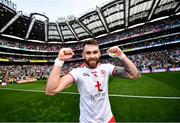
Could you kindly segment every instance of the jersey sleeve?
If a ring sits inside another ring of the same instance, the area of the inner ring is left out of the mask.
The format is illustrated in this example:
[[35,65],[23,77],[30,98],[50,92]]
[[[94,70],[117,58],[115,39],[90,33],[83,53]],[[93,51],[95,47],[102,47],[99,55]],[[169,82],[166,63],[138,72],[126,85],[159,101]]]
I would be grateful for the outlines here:
[[76,69],[74,69],[68,73],[71,75],[72,75],[72,78],[73,76],[75,83],[77,80],[77,76],[78,70]]
[[111,64],[106,64],[108,65],[107,68],[109,72],[109,75],[113,76],[111,75],[113,75],[113,71],[115,66]]

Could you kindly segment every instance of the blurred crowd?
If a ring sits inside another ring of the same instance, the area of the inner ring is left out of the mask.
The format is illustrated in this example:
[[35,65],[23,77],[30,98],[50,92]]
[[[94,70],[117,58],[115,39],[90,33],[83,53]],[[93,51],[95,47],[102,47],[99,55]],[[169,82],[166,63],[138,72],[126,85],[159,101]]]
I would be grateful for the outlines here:
[[[127,50],[145,48],[150,46],[153,47],[159,45],[163,45],[167,43],[172,43],[174,41],[180,41],[180,35],[173,35],[175,36],[171,36],[163,38],[162,38],[151,40],[143,41],[145,40],[139,41],[134,41],[134,43],[125,44],[121,44],[119,47],[123,50]],[[37,55],[31,56],[26,55],[28,56],[16,55],[0,55],[0,58],[6,58],[10,60],[11,61],[21,61],[38,60],[54,60],[57,56],[58,52],[56,55],[39,55],[35,56]],[[75,56],[74,54],[73,59],[82,59],[82,56],[80,51],[79,53],[75,51]],[[102,55],[106,55],[106,52],[107,48],[105,48],[101,49],[101,51]]]
[[62,48],[62,45],[61,44],[57,44],[43,43],[39,43],[35,42],[37,43],[34,42],[20,41],[8,40],[10,39],[6,40],[8,39],[0,39],[0,45],[2,45],[10,47],[14,47],[24,50],[36,50],[40,51],[38,50],[45,51],[60,51],[58,50]]
[[[129,59],[130,58],[140,71],[146,70],[148,69],[152,70],[157,69],[164,69],[171,68],[180,67],[180,49],[178,46],[177,48],[166,50],[157,51],[142,53],[135,54],[133,55],[128,55]],[[0,77],[2,83],[2,81],[9,82],[15,82],[19,80],[34,79],[46,79],[48,76],[52,68],[52,65],[10,65],[8,66],[0,66],[1,71],[0,72]],[[69,63],[65,63],[62,69],[62,74],[67,74],[68,72],[74,68],[78,67],[83,62],[67,62]],[[115,65],[122,66],[121,62],[119,62],[119,60],[115,58],[112,58],[108,57],[110,58],[101,59],[101,62],[104,63],[110,63]]]
[[[128,56],[137,67],[140,71],[146,70],[149,69],[153,70],[154,69],[166,69],[170,67],[171,68],[180,67],[180,48],[177,48],[173,49],[165,50],[149,52],[145,53],[141,53],[133,55]],[[114,61],[111,57],[111,60],[110,60],[112,64],[118,65],[118,62]]]
[[102,37],[98,39],[100,44],[102,44],[108,42],[115,42],[119,40],[123,40],[132,38],[133,37],[141,36],[143,35],[157,32],[170,29],[171,28],[173,28],[180,25],[180,17],[176,17],[178,18],[171,18],[151,23],[148,23],[144,25],[133,28],[131,28],[121,31],[117,33],[112,34],[104,37]]
[[1,71],[0,72],[0,80],[1,82],[16,83],[18,81],[23,80],[40,79],[46,79],[48,76],[50,71],[50,67],[47,65],[42,65],[44,66],[38,65],[10,65],[6,66],[0,66]]

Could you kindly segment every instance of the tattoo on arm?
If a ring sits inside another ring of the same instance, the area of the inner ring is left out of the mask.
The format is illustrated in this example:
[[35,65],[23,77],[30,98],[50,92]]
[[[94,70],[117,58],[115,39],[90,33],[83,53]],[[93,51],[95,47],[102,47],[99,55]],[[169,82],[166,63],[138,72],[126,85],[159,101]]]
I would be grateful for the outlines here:
[[129,68],[131,67],[127,64],[128,63],[123,60],[122,61],[123,65],[126,72],[131,76],[133,76],[134,72],[133,74],[132,68]]
[[113,76],[124,78],[129,78],[129,76],[124,67],[115,66],[113,72]]
[[140,73],[138,70],[138,74],[136,71],[136,73],[134,72],[132,67],[129,66],[131,65],[129,65],[124,61],[120,61],[123,63],[123,67],[115,66],[114,70],[113,71],[113,76],[121,77],[122,78],[137,79],[140,77]]

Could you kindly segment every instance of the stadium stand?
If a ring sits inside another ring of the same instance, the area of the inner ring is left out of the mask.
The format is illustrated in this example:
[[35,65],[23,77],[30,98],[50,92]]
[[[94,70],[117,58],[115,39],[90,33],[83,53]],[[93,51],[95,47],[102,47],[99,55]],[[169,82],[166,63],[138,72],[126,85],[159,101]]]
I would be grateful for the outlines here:
[[[23,80],[43,79],[47,77],[52,67],[53,62],[57,55],[59,50],[63,47],[69,47],[73,49],[75,53],[75,56],[65,64],[63,70],[64,74],[71,70],[72,68],[77,67],[81,64],[83,60],[81,56],[82,48],[82,43],[86,40],[97,39],[100,45],[100,49],[102,53],[102,62],[109,62],[116,64],[117,62],[106,54],[107,49],[112,46],[118,46],[122,49],[141,71],[145,73],[150,72],[173,71],[178,71],[180,67],[180,24],[180,17],[179,15],[180,11],[179,7],[180,1],[175,1],[171,0],[155,2],[154,0],[142,1],[137,2],[130,0],[128,4],[127,1],[115,0],[111,1],[104,5],[86,13],[78,18],[72,16],[67,19],[61,18],[55,22],[49,22],[48,17],[39,13],[30,13],[29,17],[21,12],[16,11],[16,4],[12,3],[11,4],[2,0],[0,3],[0,64],[1,62],[0,83],[4,82],[11,83]],[[36,19],[36,15],[44,16],[45,21]],[[124,9],[127,4],[130,5],[125,9]],[[141,6],[141,9],[136,9]],[[163,17],[162,20],[158,18]],[[149,5],[146,7],[142,6]]]

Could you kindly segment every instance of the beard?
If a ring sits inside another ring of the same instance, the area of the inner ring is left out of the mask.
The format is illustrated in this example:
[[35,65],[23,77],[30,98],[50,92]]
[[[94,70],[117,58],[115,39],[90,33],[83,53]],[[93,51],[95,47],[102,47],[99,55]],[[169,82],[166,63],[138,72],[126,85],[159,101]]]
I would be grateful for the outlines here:
[[98,63],[99,63],[99,58],[87,59],[85,57],[85,62],[88,66],[88,67],[92,69],[96,68]]

